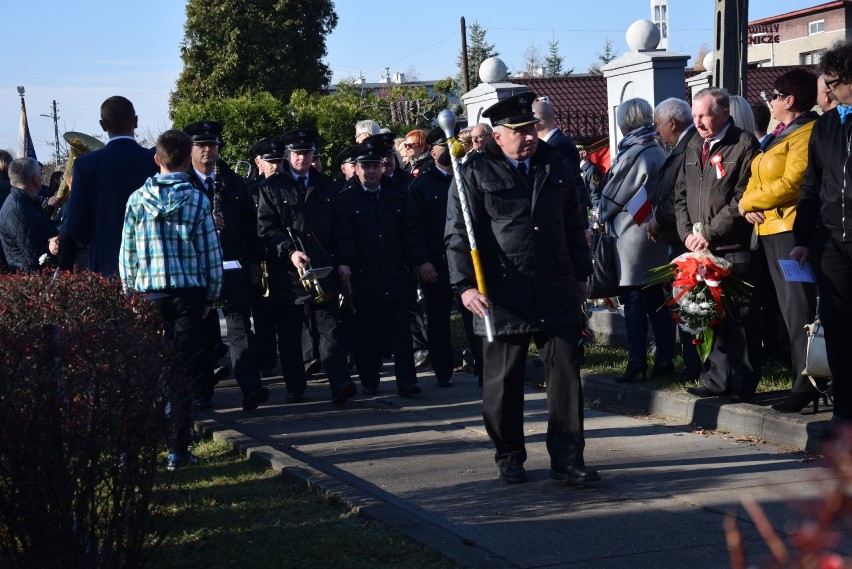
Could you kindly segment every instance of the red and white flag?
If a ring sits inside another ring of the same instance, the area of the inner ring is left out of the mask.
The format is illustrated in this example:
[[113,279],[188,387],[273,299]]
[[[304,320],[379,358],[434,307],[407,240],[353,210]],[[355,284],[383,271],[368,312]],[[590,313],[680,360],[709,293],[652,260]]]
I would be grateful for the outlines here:
[[640,225],[648,219],[652,213],[652,209],[644,183],[637,192],[626,205],[626,208],[633,218],[637,225]]

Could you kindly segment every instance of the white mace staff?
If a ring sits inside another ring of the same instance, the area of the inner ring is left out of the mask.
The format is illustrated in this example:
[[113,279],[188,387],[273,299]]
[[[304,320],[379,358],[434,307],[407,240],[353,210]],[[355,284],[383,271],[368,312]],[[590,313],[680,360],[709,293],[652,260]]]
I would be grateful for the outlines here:
[[[460,174],[458,158],[464,155],[464,147],[453,137],[457,118],[451,110],[445,109],[438,114],[437,121],[439,126],[446,136],[453,167],[453,172],[470,247],[470,252],[479,293],[487,297],[484,275],[479,253],[476,243],[469,204],[462,178]],[[485,319],[486,337],[489,342],[493,342],[494,336],[494,328],[489,308],[485,308]]]

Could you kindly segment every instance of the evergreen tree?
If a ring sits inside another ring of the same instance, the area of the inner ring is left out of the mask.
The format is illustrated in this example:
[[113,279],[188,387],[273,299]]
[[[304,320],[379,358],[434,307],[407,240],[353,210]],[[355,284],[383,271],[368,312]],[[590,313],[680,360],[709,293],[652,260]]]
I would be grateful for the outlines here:
[[592,75],[602,75],[601,68],[618,57],[618,53],[613,48],[613,43],[610,38],[606,38],[603,53],[596,52],[596,55],[599,61],[590,65],[588,73]]
[[[474,89],[480,83],[479,74],[479,68],[482,62],[488,58],[498,56],[499,52],[495,50],[495,45],[487,43],[486,38],[487,30],[479,26],[478,22],[474,22],[470,27],[470,32],[469,41],[467,46],[468,56],[468,75],[470,90]],[[460,88],[464,89],[464,81],[462,63],[462,54],[460,53],[458,57],[459,75],[458,74]]]
[[548,43],[548,55],[544,61],[544,77],[552,78],[553,77],[563,77],[571,75],[575,71],[573,67],[567,70],[563,70],[563,65],[564,59],[559,53],[558,48],[559,40],[553,40]]
[[171,112],[182,102],[198,104],[210,98],[231,98],[252,92],[267,92],[282,102],[288,101],[292,92],[300,88],[315,92],[325,87],[331,79],[331,71],[321,60],[326,54],[325,38],[337,25],[337,17],[331,0],[222,0],[212,3],[207,0],[187,0],[185,34],[181,49],[184,66],[170,99]]

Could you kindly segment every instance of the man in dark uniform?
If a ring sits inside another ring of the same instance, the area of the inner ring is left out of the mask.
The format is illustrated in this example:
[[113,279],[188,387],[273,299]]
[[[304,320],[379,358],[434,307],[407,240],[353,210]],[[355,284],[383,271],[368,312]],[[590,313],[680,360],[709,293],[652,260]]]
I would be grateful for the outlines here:
[[[269,390],[262,386],[255,353],[255,338],[251,328],[251,283],[260,279],[261,248],[257,234],[255,208],[244,181],[221,160],[219,154],[222,125],[214,121],[197,121],[185,126],[184,130],[193,140],[189,181],[209,198],[213,205],[214,220],[219,234],[223,260],[225,264],[221,303],[226,321],[231,363],[235,378],[243,393],[243,410],[254,410],[269,399]],[[208,330],[206,335],[220,339],[218,311],[212,309],[203,324]],[[203,407],[213,395],[212,383],[194,396]]]
[[[410,309],[410,323],[415,365],[416,370],[427,366],[429,356],[426,317],[425,299],[418,274],[411,274],[412,296],[412,305]],[[384,132],[363,139],[385,148],[386,153],[382,161],[382,174],[393,182],[393,188],[402,195],[404,200],[408,199],[410,185],[416,178],[409,172],[399,167],[393,147],[396,135],[392,132]]]
[[355,159],[351,153],[353,146],[351,146],[346,148],[338,154],[336,158],[342,172],[333,180],[338,186],[342,190],[354,176],[355,164]]
[[[303,363],[301,337],[306,303],[310,304],[319,337],[319,355],[330,384],[333,404],[343,404],[358,391],[349,376],[337,321],[338,299],[341,289],[348,289],[353,255],[351,222],[337,188],[332,180],[310,167],[317,134],[309,129],[298,129],[284,134],[282,142],[290,153],[291,161],[284,170],[267,177],[260,189],[260,203],[258,209],[258,233],[267,246],[267,263],[278,336],[279,353],[290,404],[303,401],[307,380]],[[316,279],[318,285],[307,290],[300,279],[300,272],[310,268],[332,267],[328,274]]]
[[[262,278],[259,283],[252,283],[252,315],[257,348],[256,353],[258,365],[262,377],[273,375],[278,355],[275,322],[272,305],[272,301],[268,289],[268,279]],[[267,176],[271,176],[279,171],[284,161],[283,147],[277,139],[265,139],[253,144],[249,152],[256,166],[256,176],[246,183],[255,205],[255,220],[259,203],[259,188]],[[261,243],[261,255],[265,259],[265,248]],[[262,273],[265,268],[265,263],[261,263]]]
[[386,153],[383,147],[372,142],[363,142],[354,148],[353,153],[356,157],[356,176],[342,194],[347,204],[355,240],[356,252],[356,267],[352,280],[353,297],[356,309],[356,320],[358,344],[355,353],[358,371],[365,395],[372,395],[378,392],[383,352],[389,341],[394,357],[394,368],[399,396],[411,396],[420,392],[416,379],[408,312],[411,302],[410,279],[403,247],[405,202],[404,196],[394,190],[391,180],[382,176],[381,165],[382,158]]
[[435,165],[415,179],[409,190],[406,218],[406,240],[409,258],[417,272],[425,299],[427,322],[428,348],[438,387],[452,387],[453,359],[451,337],[450,316],[453,299],[453,290],[450,285],[444,238],[449,187],[453,172],[446,137],[441,128],[435,128],[428,134],[427,139]]
[[555,148],[538,142],[531,105],[536,95],[525,92],[496,103],[482,113],[494,126],[494,133],[484,152],[472,157],[460,168],[489,297],[479,294],[457,187],[451,185],[446,233],[451,283],[461,291],[463,305],[475,314],[476,333],[485,335],[484,312],[489,307],[495,331],[494,342],[483,342],[483,414],[487,431],[496,448],[495,458],[501,480],[507,483],[526,482],[526,453],[523,429],[524,372],[530,338],[536,339],[548,379],[548,427],[546,442],[551,461],[550,477],[575,486],[600,479],[596,471],[584,467],[583,401],[578,358],[581,321],[581,303],[587,294],[586,278],[591,272],[591,263],[572,171]]
[[598,166],[588,159],[588,148],[584,145],[577,144],[577,148],[580,160],[580,173],[586,193],[588,205],[592,203],[592,196],[595,195],[599,198],[603,185],[604,176]]

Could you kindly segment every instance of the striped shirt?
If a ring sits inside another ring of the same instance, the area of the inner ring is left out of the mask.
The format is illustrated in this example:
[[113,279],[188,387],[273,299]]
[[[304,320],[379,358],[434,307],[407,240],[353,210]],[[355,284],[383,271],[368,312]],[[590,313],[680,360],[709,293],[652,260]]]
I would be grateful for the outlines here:
[[220,296],[223,278],[222,256],[218,237],[211,212],[211,203],[205,195],[194,188],[184,173],[160,174],[148,179],[143,187],[133,193],[127,202],[119,260],[119,271],[125,288],[146,292],[201,287],[206,289],[205,300],[210,304]]

